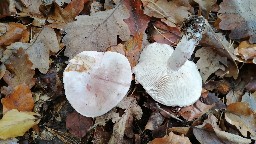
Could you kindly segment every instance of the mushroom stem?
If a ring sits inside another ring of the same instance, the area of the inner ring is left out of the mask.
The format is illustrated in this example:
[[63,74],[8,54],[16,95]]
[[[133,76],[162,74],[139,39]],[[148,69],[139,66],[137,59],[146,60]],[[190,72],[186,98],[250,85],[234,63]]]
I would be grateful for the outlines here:
[[195,48],[195,47],[201,39],[202,37],[202,33],[204,29],[205,23],[205,19],[201,16],[192,16],[187,20],[186,20],[183,26],[184,34],[182,37],[182,38],[176,47],[176,48],[168,60],[167,64],[168,66],[168,70],[172,70],[177,71],[191,56]]

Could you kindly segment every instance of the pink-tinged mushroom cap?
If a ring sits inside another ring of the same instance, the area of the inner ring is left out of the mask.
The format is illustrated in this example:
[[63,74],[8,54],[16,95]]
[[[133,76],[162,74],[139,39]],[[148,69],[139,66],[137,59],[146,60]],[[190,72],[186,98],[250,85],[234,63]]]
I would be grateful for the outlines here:
[[63,79],[66,97],[75,110],[81,114],[88,117],[96,117],[105,114],[118,104],[122,100],[129,90],[130,84],[132,78],[132,74],[130,64],[126,57],[121,54],[114,52],[107,52],[85,51],[80,53],[70,60],[68,65],[65,69]]

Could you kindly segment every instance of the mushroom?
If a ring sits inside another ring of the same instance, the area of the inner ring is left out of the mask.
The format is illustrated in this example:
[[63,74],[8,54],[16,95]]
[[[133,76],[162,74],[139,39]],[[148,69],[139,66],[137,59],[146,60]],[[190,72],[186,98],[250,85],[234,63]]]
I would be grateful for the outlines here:
[[202,32],[204,28],[205,22],[204,17],[192,16],[185,22],[183,26],[184,34],[177,46],[175,50],[170,46],[166,44],[153,43],[144,48],[140,56],[139,63],[134,67],[133,71],[135,75],[136,80],[140,83],[151,97],[156,101],[164,105],[169,106],[187,106],[192,104],[199,99],[201,95],[202,85],[202,79],[198,70],[194,62],[188,60],[191,56],[193,52],[195,47],[198,43],[202,36]]
[[70,60],[69,63],[64,72],[63,79],[64,84],[65,92],[67,99],[75,110],[81,114],[88,117],[96,117],[105,114],[118,104],[122,100],[129,90],[130,84],[132,77],[131,67],[129,62],[127,58],[123,55],[115,52],[105,52],[87,51],[83,51]]

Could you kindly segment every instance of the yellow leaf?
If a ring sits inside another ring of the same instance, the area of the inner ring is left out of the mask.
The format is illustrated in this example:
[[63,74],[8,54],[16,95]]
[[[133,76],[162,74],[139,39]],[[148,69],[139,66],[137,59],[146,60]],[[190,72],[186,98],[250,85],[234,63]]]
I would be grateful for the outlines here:
[[18,110],[14,109],[12,110],[7,112],[0,121],[0,139],[6,139],[19,136],[23,136],[25,132],[29,130],[32,126],[36,125],[40,121],[33,115],[39,115],[33,112],[19,112]]

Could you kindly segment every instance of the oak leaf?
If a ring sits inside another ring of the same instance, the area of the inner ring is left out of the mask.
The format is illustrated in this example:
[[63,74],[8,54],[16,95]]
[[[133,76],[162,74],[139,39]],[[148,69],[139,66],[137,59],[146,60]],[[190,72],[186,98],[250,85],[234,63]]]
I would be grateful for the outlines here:
[[16,86],[15,88],[13,92],[14,93],[12,93],[1,100],[2,103],[4,108],[3,111],[4,112],[5,112],[12,109],[16,109],[20,111],[32,111],[34,106],[34,101],[30,89],[27,85],[23,84]]
[[231,30],[231,32],[229,36],[231,39],[239,39],[247,37],[250,37],[249,42],[252,43],[256,43],[256,23],[255,18],[256,20],[256,14],[255,16],[256,10],[251,7],[256,5],[256,1],[254,0],[248,0],[244,1],[240,0],[223,0],[223,1],[220,5],[220,10],[218,11],[219,15],[218,16],[221,20],[220,24],[219,22],[219,27],[224,30]]
[[90,16],[85,15],[76,17],[77,21],[68,24],[64,29],[67,34],[64,36],[63,41],[67,47],[65,51],[65,55],[71,58],[75,55],[85,50],[90,51],[105,51],[107,47],[114,46],[112,45],[117,45],[117,35],[121,40],[126,41],[130,37],[130,33],[129,29],[127,25],[123,20],[129,18],[129,13],[126,7],[119,3],[114,9],[99,12],[95,13]]
[[242,58],[242,62],[250,62],[247,60],[256,60],[256,44],[251,44],[247,41],[242,41],[239,45],[235,50],[235,54],[240,57]]
[[39,115],[33,112],[19,112],[18,110],[14,109],[7,112],[0,121],[0,139],[6,139],[15,137],[19,136],[23,136],[26,131],[27,131],[33,126],[39,123],[39,120],[35,117],[36,115],[39,116]]
[[16,50],[18,51],[13,53],[12,54],[8,61],[5,62],[7,70],[4,75],[3,78],[8,85],[9,86],[12,88],[14,88],[19,85],[24,83],[25,84],[30,88],[32,88],[33,87],[35,83],[35,79],[33,77],[35,73],[35,72],[32,68],[32,64],[30,60],[29,59],[27,54],[25,54],[24,50],[20,48],[20,49]]

